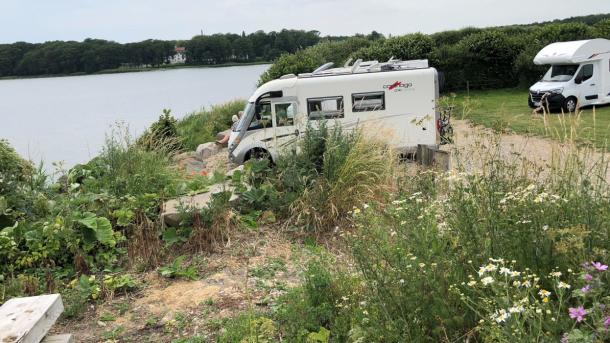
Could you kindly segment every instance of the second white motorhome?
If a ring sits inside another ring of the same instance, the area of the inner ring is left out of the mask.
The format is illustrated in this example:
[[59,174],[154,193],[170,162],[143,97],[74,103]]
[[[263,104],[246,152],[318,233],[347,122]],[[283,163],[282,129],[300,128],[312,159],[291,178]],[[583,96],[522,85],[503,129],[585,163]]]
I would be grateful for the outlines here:
[[578,106],[600,105],[610,103],[610,40],[604,39],[586,40],[554,43],[547,46],[540,51],[534,59],[534,63],[540,65],[550,65],[549,69],[540,81],[530,87],[528,103],[530,107],[534,108],[542,106],[551,110],[562,110],[566,112],[574,112]]
[[437,147],[440,141],[439,132],[440,124],[437,103],[439,90],[437,71],[429,66],[427,60],[404,61],[392,60],[382,63],[375,61],[363,62],[359,60],[352,65],[348,62],[344,67],[331,69],[332,64],[327,64],[310,73],[295,75],[290,74],[269,82],[259,87],[250,98],[236,129],[231,134],[229,141],[229,152],[231,161],[240,164],[252,157],[269,156],[275,161],[283,148],[291,145],[303,134],[309,125],[315,126],[320,120],[324,120],[330,125],[339,125],[344,129],[362,128],[366,135],[374,136],[404,153],[414,152],[419,144]]

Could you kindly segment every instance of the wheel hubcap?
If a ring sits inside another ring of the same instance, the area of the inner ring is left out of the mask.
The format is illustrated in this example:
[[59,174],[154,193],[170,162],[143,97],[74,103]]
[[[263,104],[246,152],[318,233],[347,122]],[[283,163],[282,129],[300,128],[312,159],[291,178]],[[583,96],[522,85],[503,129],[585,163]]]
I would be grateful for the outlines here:
[[575,110],[576,104],[574,100],[569,100],[567,103],[567,108],[569,112],[573,112]]

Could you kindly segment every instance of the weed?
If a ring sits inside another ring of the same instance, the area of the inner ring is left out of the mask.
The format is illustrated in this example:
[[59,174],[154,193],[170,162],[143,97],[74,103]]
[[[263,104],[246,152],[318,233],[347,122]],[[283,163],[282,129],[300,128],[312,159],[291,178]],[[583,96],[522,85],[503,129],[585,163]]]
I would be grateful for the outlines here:
[[196,269],[193,265],[184,266],[184,261],[187,256],[179,256],[169,265],[159,268],[159,272],[161,276],[168,278],[183,278],[191,280],[195,280],[199,277]]

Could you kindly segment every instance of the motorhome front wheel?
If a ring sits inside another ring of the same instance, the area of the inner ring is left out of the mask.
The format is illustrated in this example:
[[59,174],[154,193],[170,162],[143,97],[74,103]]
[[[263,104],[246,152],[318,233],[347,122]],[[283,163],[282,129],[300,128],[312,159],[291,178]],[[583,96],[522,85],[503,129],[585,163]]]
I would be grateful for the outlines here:
[[563,107],[563,111],[566,112],[575,112],[577,105],[577,99],[574,97],[568,97],[564,102]]

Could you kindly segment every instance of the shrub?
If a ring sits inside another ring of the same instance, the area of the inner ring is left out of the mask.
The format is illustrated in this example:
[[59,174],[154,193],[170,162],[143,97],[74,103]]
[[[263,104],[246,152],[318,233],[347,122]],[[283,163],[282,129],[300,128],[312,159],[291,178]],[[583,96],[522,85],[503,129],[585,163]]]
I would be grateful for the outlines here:
[[[302,144],[302,152],[285,161],[293,167],[284,169],[288,172],[280,171],[284,186],[288,186],[301,192],[290,207],[292,222],[317,231],[333,228],[345,220],[349,211],[364,204],[371,204],[381,202],[393,187],[392,178],[397,157],[383,144],[367,140],[359,130],[350,133],[342,132],[338,126],[328,131],[323,127],[316,131],[309,128]],[[295,185],[295,175],[300,183]]]
[[168,153],[173,153],[182,149],[182,144],[178,136],[176,125],[177,121],[171,114],[169,109],[164,109],[162,114],[157,121],[152,124],[151,127],[138,138],[137,143],[139,146],[146,150],[162,151]]

